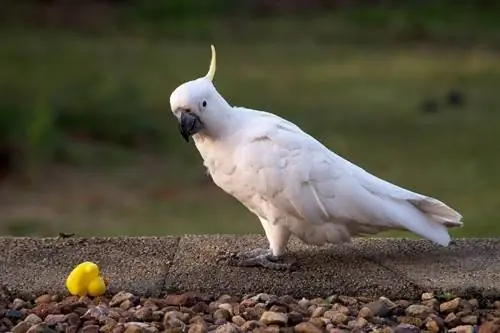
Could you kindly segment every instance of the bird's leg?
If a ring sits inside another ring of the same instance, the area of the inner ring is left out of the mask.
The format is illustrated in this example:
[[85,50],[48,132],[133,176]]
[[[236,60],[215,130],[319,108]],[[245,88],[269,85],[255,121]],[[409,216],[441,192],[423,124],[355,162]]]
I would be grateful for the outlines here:
[[234,266],[249,267],[261,267],[269,269],[278,270],[291,270],[294,266],[294,262],[285,262],[282,260],[282,256],[277,256],[272,254],[272,250],[270,249],[258,248],[247,252],[243,252],[238,254],[230,260],[229,264]]
[[244,251],[238,252],[235,256],[241,259],[248,258],[255,258],[255,257],[268,255],[270,253],[270,249],[262,248],[256,248],[248,251]]
[[234,255],[229,259],[229,264],[234,266],[251,267],[261,267],[276,270],[290,270],[297,267],[295,262],[284,262],[282,256],[285,251],[290,235],[289,229],[270,224],[266,220],[260,219],[270,244],[270,249],[258,248],[248,251],[241,252]]

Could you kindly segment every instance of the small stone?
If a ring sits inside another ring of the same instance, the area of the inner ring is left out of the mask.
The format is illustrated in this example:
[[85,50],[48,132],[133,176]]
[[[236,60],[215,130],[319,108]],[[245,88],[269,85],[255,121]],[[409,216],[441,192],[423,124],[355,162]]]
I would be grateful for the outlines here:
[[112,307],[118,306],[123,302],[127,300],[131,300],[134,296],[132,293],[124,291],[120,291],[112,297],[111,301],[109,302],[109,306]]
[[67,314],[65,319],[63,320],[66,322],[70,324],[70,326],[79,326],[81,322],[80,316],[77,315],[79,314],[74,313],[70,313],[68,314]]
[[40,296],[35,299],[35,304],[50,303],[52,302],[52,296],[48,294],[45,294]]
[[97,325],[89,325],[82,327],[81,332],[82,333],[99,333],[99,331],[100,327]]
[[117,325],[115,321],[114,321],[106,323],[102,327],[101,325],[100,331],[101,333],[105,333],[112,332],[116,325]]
[[329,310],[324,313],[324,317],[330,320],[331,320],[332,323],[338,325],[342,324],[346,324],[349,318],[348,317],[346,314],[336,311]]
[[127,310],[131,308],[132,306],[133,308],[133,302],[131,300],[127,299],[128,300],[125,300],[119,304],[119,307],[125,310]]
[[136,325],[131,325],[127,326],[124,332],[125,333],[143,333],[143,329],[140,327]]
[[244,332],[252,331],[259,327],[261,327],[263,324],[258,321],[254,320],[249,320],[241,326],[241,330]]
[[385,328],[378,329],[373,332],[375,333],[394,333],[394,329],[391,327],[383,327]]
[[468,301],[468,302],[472,309],[473,310],[477,309],[479,306],[479,301],[476,299],[471,299],[469,300]]
[[144,307],[139,308],[134,314],[134,317],[139,321],[152,321],[153,317],[153,311],[151,308],[142,306]]
[[[449,330],[448,332],[455,333],[473,333],[474,330],[472,325],[462,325],[458,326]],[[481,332],[481,330],[478,331],[482,333],[484,333],[485,332]]]
[[369,303],[365,305],[365,308],[367,308],[371,311],[372,315],[377,317],[381,317],[385,316],[390,312],[389,303],[383,300],[378,300]]
[[468,315],[461,318],[461,321],[463,324],[476,325],[478,321],[478,317],[474,315]]
[[397,317],[398,322],[404,324],[408,324],[419,327],[422,323],[422,319],[418,317],[408,316]]
[[224,303],[220,304],[218,308],[221,309],[228,311],[231,316],[234,315],[234,310],[233,306],[229,303]]
[[29,333],[57,333],[56,331],[50,328],[45,324],[43,323],[41,323],[30,327],[30,329],[26,332]]
[[426,306],[432,309],[439,309],[439,301],[435,298],[430,299],[425,301],[422,301],[421,304]]
[[19,310],[25,308],[27,303],[23,300],[19,298],[15,298],[12,303],[12,309],[17,310]]
[[438,333],[440,329],[440,328],[438,324],[435,319],[431,319],[426,322],[426,326],[427,330],[428,330],[433,333]]
[[[290,328],[288,327],[282,327],[280,330],[280,327],[275,325],[271,325],[273,326],[269,326],[262,329],[258,329],[254,332],[260,333],[258,332],[265,333],[280,333],[281,330],[284,333]],[[292,333],[293,333],[293,329],[291,328],[289,329],[292,329]]]
[[406,313],[411,316],[416,317],[421,319],[425,319],[428,315],[432,313],[432,310],[428,308],[429,307],[423,305],[414,304],[410,306],[406,309]]
[[35,314],[31,313],[33,314],[29,314],[24,320],[26,322],[30,324],[30,326],[36,325],[37,324],[42,323],[43,320]]
[[271,296],[269,294],[265,293],[260,293],[250,298],[254,301],[259,302],[266,302],[270,300],[271,298]]
[[456,298],[452,300],[447,302],[441,303],[439,308],[440,312],[445,313],[451,312],[455,312],[458,308],[460,305],[460,298]]
[[242,316],[238,315],[231,317],[231,320],[235,325],[240,326],[244,325],[246,322],[246,321]]
[[367,307],[362,307],[358,313],[358,317],[364,318],[366,319],[370,319],[374,316],[371,310]]
[[50,314],[54,313],[57,309],[55,305],[50,303],[41,303],[37,305],[32,309],[33,313],[40,317],[41,319],[45,319],[45,317],[49,314]]
[[335,303],[331,308],[332,311],[335,311],[340,312],[346,315],[349,315],[350,311],[349,308],[338,303]]
[[182,294],[170,294],[165,297],[165,302],[167,305],[180,306],[184,306],[189,307],[194,305],[199,302],[206,302],[210,301],[210,297],[204,294],[196,292],[187,292]]
[[200,323],[194,323],[196,324],[191,324],[188,330],[188,333],[202,333],[206,332],[206,326]]
[[384,297],[383,296],[379,298],[379,301],[381,301],[385,303],[388,307],[390,310],[397,307],[399,305],[397,304],[389,299],[390,298]]
[[320,328],[326,327],[325,326],[326,322],[325,321],[323,318],[310,318],[309,322]]
[[14,310],[10,309],[6,311],[4,315],[5,317],[13,319],[19,319],[23,317],[23,312],[22,312],[18,310]]
[[420,333],[420,328],[416,326],[409,324],[401,323],[403,324],[399,324],[394,330],[394,333]]
[[434,298],[434,294],[431,292],[426,292],[421,295],[421,300],[424,301],[430,300]]
[[290,326],[294,326],[302,322],[304,318],[303,314],[300,313],[295,311],[291,311],[293,312],[288,313],[288,325]]
[[222,319],[227,321],[230,319],[231,315],[228,310],[222,309],[218,309],[214,312],[213,316],[215,320],[218,320]]
[[[479,327],[478,333],[500,333],[500,325],[496,322],[490,321],[488,321],[484,323]],[[496,301],[496,302],[500,302],[500,301]]]
[[[65,329],[65,333],[78,333],[79,331],[79,326],[69,326]],[[119,332],[122,333],[124,332]],[[114,333],[114,331],[112,332]]]
[[410,304],[411,303],[407,300],[401,299],[403,300],[398,300],[393,303],[395,304],[401,308],[406,309]]
[[319,307],[315,308],[312,312],[311,317],[321,317],[326,312],[326,308],[324,307]]
[[368,321],[364,318],[360,317],[354,320],[350,321],[349,320],[348,327],[349,329],[354,330],[358,330],[363,328],[368,325]]
[[45,323],[50,326],[53,326],[64,321],[66,315],[62,314],[49,314],[45,319]]
[[163,320],[163,324],[165,328],[173,328],[184,327],[185,325],[186,316],[181,312],[177,311],[170,311],[166,313],[165,314]]
[[300,307],[307,308],[311,303],[308,299],[304,298],[303,298],[297,302]]
[[227,323],[216,328],[215,333],[238,333],[240,332],[239,328],[235,325],[231,323]]
[[11,329],[11,333],[25,333],[30,329],[31,325],[27,322],[24,321],[19,323]]
[[324,331],[315,325],[309,322],[303,322],[298,324],[294,327],[294,331],[297,333],[321,333]]
[[284,326],[288,323],[288,318],[287,314],[278,312],[269,311],[265,311],[260,318],[261,322],[267,325],[277,325]]

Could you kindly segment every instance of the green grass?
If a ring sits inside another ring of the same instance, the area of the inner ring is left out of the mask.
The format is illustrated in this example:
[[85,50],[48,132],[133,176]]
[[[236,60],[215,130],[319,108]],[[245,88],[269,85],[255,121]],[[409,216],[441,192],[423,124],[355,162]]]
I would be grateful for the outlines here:
[[[58,135],[44,135],[40,129],[25,130],[19,135],[45,138],[55,149],[42,153],[61,155],[70,166],[62,167],[50,165],[38,172],[39,177],[32,186],[23,187],[10,182],[1,186],[0,232],[14,234],[53,234],[62,231],[84,234],[139,235],[221,232],[227,233],[262,232],[258,220],[232,198],[211,186],[201,184],[204,171],[194,146],[182,142],[169,109],[169,95],[178,84],[205,75],[210,59],[210,39],[202,42],[172,40],[134,36],[85,36],[68,33],[27,30],[2,30],[0,34],[0,87],[16,98],[16,106],[21,110],[45,110],[63,103],[64,127],[53,125]],[[411,46],[350,46],[315,44],[306,40],[242,43],[216,39],[218,66],[215,82],[219,91],[230,103],[270,111],[293,121],[339,154],[383,178],[419,192],[439,198],[462,212],[466,227],[452,231],[455,236],[500,236],[498,220],[500,213],[500,156],[497,145],[500,140],[500,65],[498,52],[481,48],[451,49]],[[106,145],[97,145],[70,136],[60,128],[75,131],[83,124],[99,133],[122,133],[154,131],[155,152],[146,154]],[[466,106],[459,111],[445,105],[444,95],[452,86],[461,89],[466,94]],[[422,114],[419,107],[425,98],[435,98],[440,105],[437,114]],[[85,118],[87,112],[95,115]]]

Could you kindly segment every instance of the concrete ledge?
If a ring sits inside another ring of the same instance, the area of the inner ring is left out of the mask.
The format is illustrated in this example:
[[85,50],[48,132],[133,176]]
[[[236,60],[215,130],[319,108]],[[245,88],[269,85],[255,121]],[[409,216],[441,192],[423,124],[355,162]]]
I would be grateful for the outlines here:
[[78,262],[89,260],[99,263],[103,275],[110,280],[110,292],[125,290],[141,295],[158,296],[168,292],[198,291],[216,295],[223,293],[239,294],[265,292],[281,295],[288,294],[297,297],[317,297],[338,294],[356,296],[386,296],[392,298],[415,298],[425,291],[451,292],[460,296],[490,297],[500,297],[500,239],[459,239],[447,248],[440,247],[423,240],[393,239],[359,239],[350,244],[320,247],[305,246],[298,241],[292,240],[288,249],[298,258],[300,270],[293,272],[279,272],[258,268],[231,267],[217,261],[219,254],[268,245],[263,235],[203,235],[199,236],[188,235],[180,237],[150,237],[80,238],[61,239],[51,238],[20,238],[6,237],[0,238],[0,280],[13,294],[38,294],[46,292],[65,294],[65,277]]

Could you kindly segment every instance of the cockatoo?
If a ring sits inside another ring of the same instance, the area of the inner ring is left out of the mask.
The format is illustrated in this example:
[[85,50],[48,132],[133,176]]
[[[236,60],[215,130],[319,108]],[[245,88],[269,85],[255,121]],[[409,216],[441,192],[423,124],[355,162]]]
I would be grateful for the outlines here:
[[239,263],[244,266],[259,266],[272,269],[285,269],[291,266],[282,259],[291,235],[310,245],[338,244],[348,242],[355,236],[368,235],[391,229],[408,230],[440,245],[447,246],[451,241],[448,228],[462,226],[462,215],[437,199],[408,190],[377,177],[333,152],[293,123],[274,114],[249,108],[232,106],[219,94],[213,83],[216,66],[216,50],[211,45],[212,56],[208,73],[203,77],[183,83],[171,93],[170,104],[173,115],[177,118],[181,135],[188,143],[191,136],[214,183],[223,190],[234,197],[259,219],[269,243],[269,248],[259,249],[238,253]]

